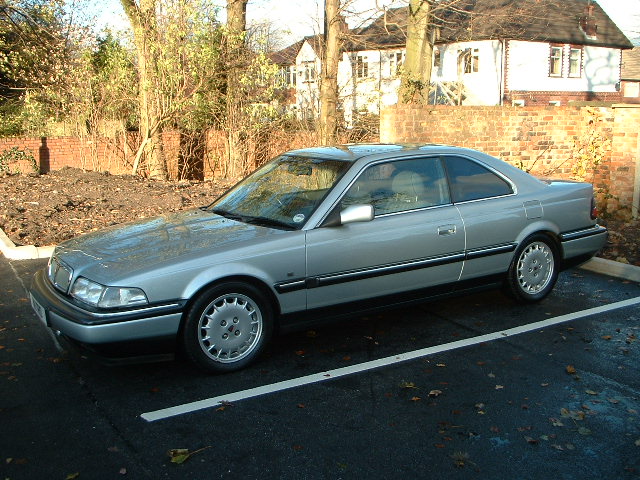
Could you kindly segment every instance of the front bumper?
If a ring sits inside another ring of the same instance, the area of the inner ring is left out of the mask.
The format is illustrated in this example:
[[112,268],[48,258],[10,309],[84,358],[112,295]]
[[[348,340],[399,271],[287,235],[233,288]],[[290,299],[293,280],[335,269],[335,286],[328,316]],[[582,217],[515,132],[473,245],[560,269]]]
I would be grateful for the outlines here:
[[31,289],[31,299],[32,305],[38,316],[47,326],[58,332],[79,342],[90,344],[102,344],[164,338],[177,335],[185,302],[178,301],[165,304],[133,309],[112,311],[92,311],[80,307],[70,302],[53,287],[46,277],[46,272],[42,270],[35,274]]

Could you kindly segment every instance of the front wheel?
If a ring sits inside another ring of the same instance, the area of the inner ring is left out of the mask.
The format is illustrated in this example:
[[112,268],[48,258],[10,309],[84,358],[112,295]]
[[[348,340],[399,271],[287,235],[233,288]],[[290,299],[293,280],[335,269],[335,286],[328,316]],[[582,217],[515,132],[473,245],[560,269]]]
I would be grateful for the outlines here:
[[271,336],[273,329],[273,323],[271,306],[262,293],[251,285],[235,282],[228,282],[208,289],[198,297],[187,313],[182,333],[182,341],[186,355],[198,366],[209,372],[228,372],[241,369],[256,359],[263,351]]
[[523,303],[530,303],[540,301],[550,293],[556,282],[558,275],[558,260],[555,246],[549,238],[541,234],[536,234],[527,238],[517,250],[508,272],[507,283],[507,291],[517,300]]

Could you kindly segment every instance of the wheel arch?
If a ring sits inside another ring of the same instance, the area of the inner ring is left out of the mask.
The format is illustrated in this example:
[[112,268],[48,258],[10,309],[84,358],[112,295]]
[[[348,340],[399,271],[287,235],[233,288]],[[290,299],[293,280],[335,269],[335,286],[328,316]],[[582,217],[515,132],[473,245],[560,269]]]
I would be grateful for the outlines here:
[[230,275],[217,278],[199,287],[191,296],[185,305],[180,325],[180,331],[182,330],[185,322],[185,313],[189,311],[196,300],[202,295],[204,291],[222,283],[233,282],[245,283],[259,290],[264,296],[269,303],[273,310],[273,318],[276,325],[277,326],[281,311],[280,303],[275,294],[266,283],[259,279],[248,275]]
[[559,230],[556,226],[546,222],[533,224],[524,229],[516,239],[516,241],[518,248],[530,237],[538,234],[546,236],[553,245],[552,245],[555,249],[558,256],[558,261],[562,263],[564,256],[561,241],[560,242]]

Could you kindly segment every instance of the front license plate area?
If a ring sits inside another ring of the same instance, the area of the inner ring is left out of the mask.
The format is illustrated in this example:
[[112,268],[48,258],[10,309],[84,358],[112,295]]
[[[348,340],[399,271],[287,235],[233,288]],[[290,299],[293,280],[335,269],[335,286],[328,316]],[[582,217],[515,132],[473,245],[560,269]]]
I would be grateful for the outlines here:
[[31,305],[37,316],[46,326],[47,324],[47,316],[45,308],[40,305],[31,293],[30,295]]

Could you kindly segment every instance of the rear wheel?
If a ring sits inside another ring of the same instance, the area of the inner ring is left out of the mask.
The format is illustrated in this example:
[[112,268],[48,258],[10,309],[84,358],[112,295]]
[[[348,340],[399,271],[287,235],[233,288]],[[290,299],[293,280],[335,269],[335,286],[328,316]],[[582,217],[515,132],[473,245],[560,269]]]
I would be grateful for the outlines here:
[[188,357],[198,366],[209,372],[226,372],[238,370],[253,362],[263,351],[271,336],[273,329],[272,310],[270,304],[259,290],[250,285],[237,282],[228,282],[208,289],[198,297],[187,313],[182,335],[183,346]]
[[536,234],[525,239],[517,250],[509,269],[507,281],[507,291],[517,300],[524,303],[528,303],[540,301],[550,293],[556,282],[558,275],[558,264],[556,248],[552,241],[547,236],[540,234]]

